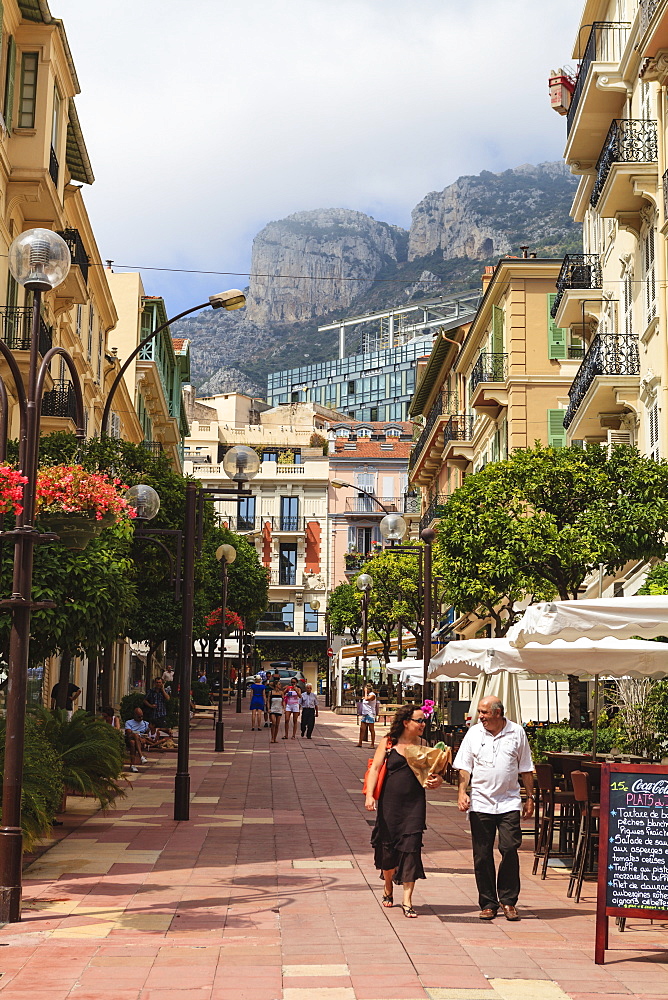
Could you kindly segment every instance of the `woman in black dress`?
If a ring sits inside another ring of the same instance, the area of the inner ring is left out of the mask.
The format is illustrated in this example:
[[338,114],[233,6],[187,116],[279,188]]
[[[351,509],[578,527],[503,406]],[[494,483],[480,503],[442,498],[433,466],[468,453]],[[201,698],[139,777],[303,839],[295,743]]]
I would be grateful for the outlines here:
[[[379,743],[369,774],[365,804],[367,811],[376,810],[376,801],[373,794],[378,774],[385,760],[387,764],[387,772],[377,806],[377,817],[371,839],[376,867],[381,870],[384,883],[383,906],[390,908],[393,904],[393,883],[403,886],[402,909],[406,917],[415,918],[417,914],[412,905],[412,896],[416,879],[425,877],[421,856],[422,835],[426,827],[426,793],[405,758],[406,745],[421,745],[426,719],[423,710],[417,706],[408,704],[400,707],[395,714],[389,734]],[[431,789],[439,787],[443,780],[442,774],[430,774],[426,786]]]

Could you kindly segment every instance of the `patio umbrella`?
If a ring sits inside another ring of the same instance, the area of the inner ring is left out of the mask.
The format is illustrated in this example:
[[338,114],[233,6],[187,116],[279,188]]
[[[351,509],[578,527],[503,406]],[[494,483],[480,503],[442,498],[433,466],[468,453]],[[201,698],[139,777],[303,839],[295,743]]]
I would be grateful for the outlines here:
[[483,697],[493,696],[498,698],[503,704],[505,717],[516,723],[522,724],[520,694],[518,680],[519,672],[504,670],[500,670],[494,673],[482,673],[479,677],[469,708],[469,714],[471,718],[471,724],[477,723],[478,705]]
[[652,638],[668,635],[668,596],[657,596],[647,595],[618,598],[600,598],[591,600],[543,602],[528,607],[521,620],[508,631],[507,638],[515,647],[522,647],[529,643],[551,644],[556,639],[571,642],[583,636],[595,641],[612,635],[620,640],[640,636]]

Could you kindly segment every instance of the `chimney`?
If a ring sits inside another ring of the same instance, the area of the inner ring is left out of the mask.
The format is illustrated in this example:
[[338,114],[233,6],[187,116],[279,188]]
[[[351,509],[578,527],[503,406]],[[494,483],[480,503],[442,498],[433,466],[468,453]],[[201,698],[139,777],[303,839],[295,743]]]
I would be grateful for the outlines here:
[[527,259],[529,255],[528,254],[529,246],[527,245],[522,245],[524,246],[520,246],[520,248],[522,252],[522,257],[523,259]]
[[482,289],[483,295],[486,291],[488,286],[494,275],[495,270],[495,266],[485,266],[482,276],[481,282],[482,284]]

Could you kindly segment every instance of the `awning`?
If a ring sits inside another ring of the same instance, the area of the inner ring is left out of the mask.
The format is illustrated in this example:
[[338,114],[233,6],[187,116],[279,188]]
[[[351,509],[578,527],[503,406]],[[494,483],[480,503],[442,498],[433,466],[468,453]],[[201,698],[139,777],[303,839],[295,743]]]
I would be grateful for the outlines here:
[[521,648],[528,642],[550,644],[556,639],[571,642],[583,636],[593,641],[611,636],[621,640],[639,636],[654,638],[668,635],[668,596],[645,595],[620,598],[605,598],[577,601],[542,602],[528,607],[521,620],[508,631],[507,638],[512,645]]

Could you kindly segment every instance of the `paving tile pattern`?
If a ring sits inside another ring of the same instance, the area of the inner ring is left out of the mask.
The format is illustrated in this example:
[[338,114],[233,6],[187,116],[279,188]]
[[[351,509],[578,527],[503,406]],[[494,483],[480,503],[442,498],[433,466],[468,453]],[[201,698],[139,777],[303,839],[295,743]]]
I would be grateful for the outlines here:
[[191,819],[179,824],[172,819],[175,754],[157,756],[137,775],[128,775],[128,794],[110,811],[97,813],[89,800],[70,799],[64,827],[25,870],[23,920],[0,928],[0,1000],[604,1000],[668,1000],[668,926],[630,919],[624,935],[612,928],[605,967],[593,965],[595,887],[588,883],[579,906],[566,898],[567,869],[551,868],[545,881],[530,875],[532,838],[527,835],[522,855],[521,922],[479,922],[467,821],[456,809],[454,790],[448,786],[430,794],[424,859],[428,878],[418,884],[414,899],[420,919],[406,921],[398,905],[388,911],[380,906],[381,886],[369,846],[370,829],[360,790],[369,750],[356,748],[354,721],[322,711],[313,740],[282,741],[270,748],[268,731],[250,732],[247,716],[228,711],[225,753],[214,753],[212,729],[202,720],[191,729]]

